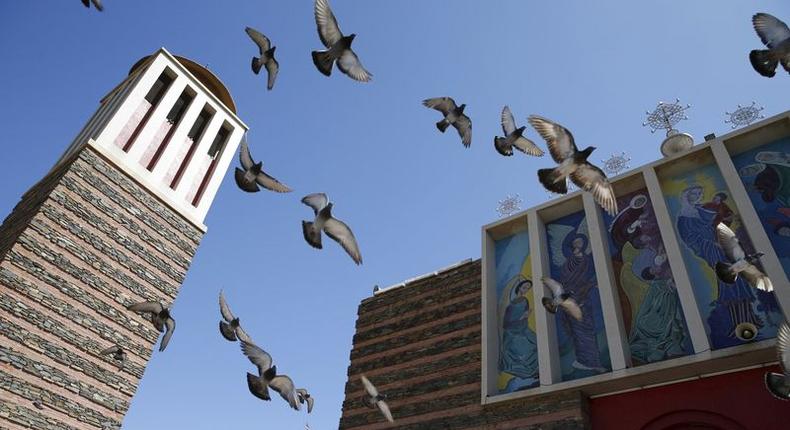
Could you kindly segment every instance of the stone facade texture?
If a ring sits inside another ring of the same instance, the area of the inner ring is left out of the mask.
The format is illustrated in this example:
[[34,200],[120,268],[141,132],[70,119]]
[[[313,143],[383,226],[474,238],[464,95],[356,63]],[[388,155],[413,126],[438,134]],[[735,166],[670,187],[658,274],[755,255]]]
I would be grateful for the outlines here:
[[[124,308],[129,304],[145,300],[157,300],[168,306],[175,300],[203,233],[109,162],[91,148],[86,147],[62,163],[28,191],[0,227],[0,430],[35,429],[102,429],[119,428],[159,336],[147,321]],[[123,366],[98,352],[112,345],[121,345],[127,352],[127,361]],[[38,409],[33,402],[40,402],[44,409]]]
[[[393,428],[414,430],[463,429],[537,429],[556,430],[589,428],[589,402],[581,392],[567,392],[482,406],[481,400],[481,264],[478,259],[375,295],[362,301],[359,308],[339,429],[376,429]],[[387,423],[381,414],[361,403],[364,393],[360,377],[364,373],[387,397],[387,401],[396,420],[394,425]]]

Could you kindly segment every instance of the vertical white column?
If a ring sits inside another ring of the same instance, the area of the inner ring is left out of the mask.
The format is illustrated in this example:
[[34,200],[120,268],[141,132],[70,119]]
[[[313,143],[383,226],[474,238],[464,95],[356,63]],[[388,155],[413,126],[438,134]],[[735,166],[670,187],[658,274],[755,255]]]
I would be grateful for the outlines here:
[[[226,118],[222,111],[217,110],[211,119],[199,141],[194,155],[185,170],[176,191],[179,201],[186,201],[188,195],[192,189],[195,181],[200,181],[208,166],[207,160],[208,156],[207,154],[213,141]],[[202,219],[202,216],[196,215],[197,219]],[[190,201],[184,204],[190,205]]]
[[[121,131],[137,108],[145,96],[152,87],[157,79],[164,71],[169,62],[162,55],[158,55],[141,75],[133,85],[132,89],[127,95],[104,127],[96,136],[95,140],[97,145],[115,153],[114,140]],[[118,152],[122,153],[119,148]]]
[[609,248],[608,230],[605,226],[600,210],[592,195],[585,192],[582,196],[584,208],[587,219],[588,231],[593,257],[602,310],[604,319],[606,336],[613,370],[620,370],[631,366],[631,355],[621,311],[621,307],[617,290],[616,279],[611,264],[611,259]]
[[538,350],[540,381],[541,385],[549,385],[554,383],[561,382],[562,378],[557,341],[556,322],[555,316],[548,313],[542,305],[542,298],[547,295],[541,279],[549,274],[547,243],[545,225],[536,210],[529,210],[527,216],[529,231],[530,254],[532,264],[534,308],[536,319],[536,333]]
[[236,151],[246,130],[235,124],[232,132],[225,143],[224,148],[218,156],[220,157],[217,163],[216,168],[206,187],[202,198],[196,208],[196,216],[201,219],[204,218],[213,201],[227,170],[229,165],[235,156]]
[[488,396],[496,393],[497,369],[499,345],[499,336],[495,335],[497,328],[497,321],[496,278],[495,242],[483,227],[482,232],[482,295],[481,309],[483,313],[482,324],[482,376],[481,403],[485,403]]
[[167,173],[175,157],[182,152],[182,148],[185,143],[186,137],[206,103],[207,98],[202,92],[198,92],[183,115],[171,137],[170,141],[168,145],[151,174],[153,182],[160,183]]
[[776,298],[785,313],[790,312],[790,283],[778,257],[775,252],[767,234],[752,203],[728,152],[722,142],[717,140],[711,143],[710,147],[713,153],[714,157],[737,208],[744,227],[756,251],[764,254],[760,261],[766,273],[772,281]]
[[668,260],[684,314],[695,354],[710,350],[710,345],[701,313],[697,305],[689,275],[682,254],[681,246],[675,233],[674,228],[658,178],[653,168],[648,167],[642,170],[653,207]]
[[188,79],[181,75],[177,75],[157,105],[143,128],[137,137],[133,145],[129,150],[127,157],[131,164],[132,160],[136,162],[141,159],[144,153],[148,148],[155,135],[166,120],[166,117],[187,85]]

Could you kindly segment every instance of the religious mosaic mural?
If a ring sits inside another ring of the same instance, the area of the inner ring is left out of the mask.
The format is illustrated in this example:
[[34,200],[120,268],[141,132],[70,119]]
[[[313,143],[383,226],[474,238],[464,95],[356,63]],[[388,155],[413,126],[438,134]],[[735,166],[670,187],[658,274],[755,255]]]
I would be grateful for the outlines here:
[[749,150],[736,156],[732,159],[735,166],[774,249],[786,273],[790,276],[790,137]]
[[538,351],[536,337],[533,285],[528,232],[525,231],[495,242],[496,288],[498,303],[498,330],[500,350],[499,351],[497,388],[501,394],[530,388],[539,385]]
[[715,264],[726,259],[724,252],[716,240],[715,226],[722,222],[729,226],[736,234],[745,250],[750,253],[755,252],[743,226],[736,207],[731,203],[729,192],[717,167],[712,163],[672,177],[662,178],[661,185],[675,229],[700,312],[713,350],[750,342],[738,336],[745,327],[758,332],[751,342],[774,337],[783,318],[773,293],[767,293],[753,288],[739,277],[733,285],[719,280],[714,271]]
[[547,238],[551,277],[563,284],[566,292],[569,292],[582,309],[583,318],[579,321],[571,317],[562,307],[558,308],[556,315],[557,339],[563,381],[590,376],[611,370],[611,363],[605,333],[600,299],[586,219],[581,211],[546,224]]
[[605,223],[608,228],[608,241],[615,280],[631,354],[632,362],[634,366],[687,355],[693,352],[689,334],[652,205],[646,188],[618,197],[619,213],[614,216],[603,213]]

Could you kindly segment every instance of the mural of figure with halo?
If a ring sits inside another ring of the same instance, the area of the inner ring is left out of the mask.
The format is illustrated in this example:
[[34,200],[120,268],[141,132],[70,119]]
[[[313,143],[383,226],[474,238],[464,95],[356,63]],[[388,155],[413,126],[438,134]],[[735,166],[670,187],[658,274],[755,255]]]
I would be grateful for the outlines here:
[[613,217],[603,212],[604,221],[608,226],[609,246],[622,315],[630,347],[632,363],[638,365],[691,354],[692,349],[682,310],[654,212],[646,189],[641,189],[618,197],[619,213]]
[[498,378],[497,385],[500,393],[506,393],[530,388],[539,385],[538,351],[536,341],[533,288],[528,233],[524,232],[495,241],[496,287],[498,302],[498,327],[499,341]]
[[560,282],[580,306],[583,312],[583,320],[577,321],[560,308],[556,314],[558,341],[563,381],[594,375],[611,369],[609,353],[605,335],[603,318],[593,259],[589,242],[586,219],[583,212],[577,212],[546,224],[548,239],[551,277]]
[[[706,327],[712,347],[717,349],[770,338],[775,336],[777,328],[775,322],[781,320],[781,315],[775,315],[777,307],[772,293],[760,295],[740,277],[734,284],[723,283],[715,274],[714,268],[717,262],[727,259],[716,238],[716,226],[720,221],[728,225],[736,234],[745,250],[751,254],[754,249],[735,207],[731,202],[729,190],[715,165],[709,164],[680,175],[662,179],[662,186],[669,211],[675,222],[676,232],[691,280],[696,299]],[[746,326],[757,330],[757,336],[751,339],[739,338],[740,328]]]

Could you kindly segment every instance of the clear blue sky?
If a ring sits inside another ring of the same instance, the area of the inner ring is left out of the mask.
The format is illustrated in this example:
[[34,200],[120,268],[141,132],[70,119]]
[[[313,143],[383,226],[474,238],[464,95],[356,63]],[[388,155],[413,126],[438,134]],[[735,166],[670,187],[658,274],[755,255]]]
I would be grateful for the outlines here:
[[[133,63],[161,47],[206,65],[227,84],[237,103],[239,116],[251,127],[249,138],[253,156],[264,161],[270,172],[296,190],[291,195],[241,193],[228,174],[205,222],[209,228],[173,310],[179,326],[166,353],[154,354],[125,421],[124,429],[303,429],[307,414],[290,410],[279,398],[266,404],[248,394],[244,374],[252,369],[236,345],[223,340],[217,331],[217,295],[220,287],[252,336],[272,354],[279,369],[310,389],[317,401],[309,421],[313,430],[337,428],[358,304],[377,285],[386,286],[480,254],[480,226],[496,219],[495,206],[507,193],[521,193],[524,209],[548,199],[535,177],[535,168],[551,165],[549,158],[501,157],[492,148],[502,106],[508,103],[521,125],[532,112],[552,118],[571,128],[579,144],[599,147],[591,158],[597,161],[624,150],[631,154],[633,167],[657,159],[660,136],[641,126],[646,112],[660,100],[680,99],[693,106],[680,128],[693,134],[699,143],[708,132],[727,133],[724,111],[757,100],[767,117],[788,109],[789,76],[781,70],[773,80],[761,77],[748,65],[748,51],[762,46],[750,23],[752,13],[763,10],[790,22],[790,5],[784,0],[752,2],[729,0],[633,2],[544,1],[330,1],[344,33],[358,33],[353,47],[374,77],[371,84],[356,83],[336,71],[330,79],[320,74],[311,63],[310,51],[320,48],[310,0],[265,1],[105,0],[105,13],[84,9],[78,0],[16,1],[0,1],[0,118],[3,167],[0,172],[0,211],[5,217],[23,193],[49,169],[98,106],[98,100],[124,77]],[[361,246],[365,264],[357,268],[339,246],[328,242],[320,252],[304,243],[299,222],[313,214],[298,199],[322,190],[335,202],[334,214],[352,227]],[[434,126],[439,114],[419,105],[423,98],[448,95],[465,104],[475,126],[471,149],[464,149],[452,129],[442,136]],[[265,76],[253,76],[248,65],[256,49],[243,30],[250,25],[267,34],[276,46],[281,72],[273,92],[265,91]]]

